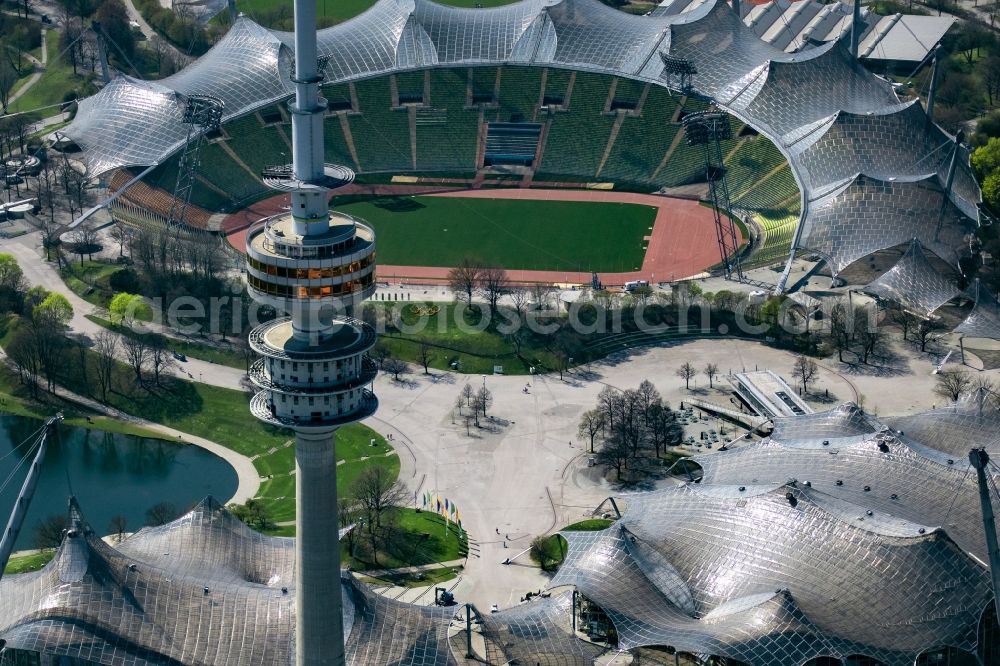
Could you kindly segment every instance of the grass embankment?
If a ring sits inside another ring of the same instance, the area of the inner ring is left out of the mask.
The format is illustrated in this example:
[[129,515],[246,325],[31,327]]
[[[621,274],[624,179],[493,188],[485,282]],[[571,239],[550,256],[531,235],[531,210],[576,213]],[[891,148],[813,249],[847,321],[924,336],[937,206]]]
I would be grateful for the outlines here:
[[71,261],[60,268],[60,274],[66,286],[82,299],[98,307],[107,308],[116,293],[110,286],[110,280],[115,273],[123,269],[121,265],[91,261],[77,262]]
[[17,556],[11,558],[4,570],[4,574],[17,574],[33,572],[41,569],[54,558],[55,550],[46,550],[40,552],[27,555]]
[[88,89],[91,85],[85,77],[74,74],[71,66],[64,57],[60,57],[59,32],[50,29],[46,36],[46,47],[48,60],[45,70],[37,81],[9,107],[8,112],[13,113],[43,109],[37,112],[41,117],[53,116],[61,111],[59,107],[43,108],[61,103],[68,92],[75,90],[81,95],[89,94]]
[[[342,540],[342,555],[345,562],[349,562],[353,569],[363,571],[429,565],[463,559],[468,554],[468,541],[466,533],[458,528],[453,522],[446,526],[444,519],[436,513],[405,508],[399,510],[396,519],[396,532],[388,543],[387,550],[379,550],[377,561],[364,558],[365,534],[363,527],[357,528],[355,552],[352,556],[348,539]],[[443,580],[442,576],[452,577],[446,573],[453,570],[449,568],[431,568],[417,576],[410,574],[401,574],[392,577],[392,584],[428,585],[427,577]]]
[[516,344],[489,322],[486,307],[468,308],[462,303],[389,303],[375,302],[370,306],[382,309],[388,318],[385,334],[380,337],[380,344],[387,348],[393,356],[415,364],[413,372],[424,372],[420,360],[420,348],[424,341],[433,347],[433,355],[428,366],[439,370],[450,369],[452,361],[458,361],[458,371],[469,374],[492,374],[495,365],[503,366],[504,374],[518,375],[527,374],[532,364],[537,368],[556,368],[556,359],[542,336],[525,335],[518,357]]
[[[180,340],[165,335],[166,345],[169,350],[193,358],[246,371],[246,362],[242,353],[211,344],[204,344]],[[125,327],[112,324],[108,319],[95,315],[85,315],[87,319],[118,334],[140,339],[152,337],[154,333],[141,333]]]
[[513,269],[618,272],[637,270],[641,267],[646,247],[643,237],[649,235],[657,210],[649,206],[619,203],[463,198],[416,196],[412,197],[390,197],[336,204],[337,210],[363,218],[377,230],[379,265],[449,267],[458,265],[464,258],[473,258],[487,265]]

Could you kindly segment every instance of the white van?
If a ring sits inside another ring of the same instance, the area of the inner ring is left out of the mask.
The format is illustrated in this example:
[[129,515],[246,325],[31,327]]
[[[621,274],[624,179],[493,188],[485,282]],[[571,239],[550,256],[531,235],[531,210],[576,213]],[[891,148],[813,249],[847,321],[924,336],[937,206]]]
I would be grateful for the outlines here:
[[633,281],[629,281],[624,284],[624,291],[630,292],[635,290],[641,287],[648,287],[650,282],[643,280],[635,280]]

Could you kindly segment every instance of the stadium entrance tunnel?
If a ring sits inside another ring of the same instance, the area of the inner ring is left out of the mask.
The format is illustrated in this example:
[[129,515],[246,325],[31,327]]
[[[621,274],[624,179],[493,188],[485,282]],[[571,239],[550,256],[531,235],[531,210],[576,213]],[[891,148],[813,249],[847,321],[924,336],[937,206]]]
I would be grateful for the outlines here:
[[[693,94],[679,95],[655,84],[619,76],[551,67],[505,65],[414,70],[326,86],[321,90],[330,103],[324,129],[326,161],[348,165],[357,173],[359,184],[388,185],[399,175],[471,187],[478,173],[484,187],[559,184],[565,187],[586,187],[588,183],[609,183],[618,191],[675,193],[704,198],[708,196],[704,146],[686,144],[682,118],[711,108],[707,101]],[[786,258],[791,245],[799,217],[800,193],[786,158],[771,141],[734,116],[729,116],[732,137],[719,144],[734,216],[749,228],[746,236],[753,239],[749,261],[763,264]],[[213,213],[231,213],[271,194],[258,177],[264,167],[290,152],[290,116],[280,102],[227,121],[202,149],[202,166],[192,190],[190,224],[204,227]],[[151,171],[142,184],[123,195],[111,209],[122,222],[168,217],[179,158],[176,154]],[[122,169],[111,184],[121,186],[140,171]]]

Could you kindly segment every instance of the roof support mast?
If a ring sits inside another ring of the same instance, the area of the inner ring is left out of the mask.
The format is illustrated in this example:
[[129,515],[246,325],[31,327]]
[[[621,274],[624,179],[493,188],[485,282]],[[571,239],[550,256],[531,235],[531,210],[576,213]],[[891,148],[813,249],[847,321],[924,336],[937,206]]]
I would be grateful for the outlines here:
[[62,414],[57,414],[46,421],[39,439],[38,448],[21,489],[6,527],[0,539],[0,579],[14,549],[14,548],[35,492],[43,461],[47,450],[47,439],[54,429],[56,424],[62,420]]
[[994,605],[1000,617],[1000,573],[1000,546],[998,542],[995,521],[986,474],[986,468],[989,461],[989,456],[983,447],[970,450],[969,457],[970,461],[976,472],[979,489],[980,501],[991,575],[994,594]]

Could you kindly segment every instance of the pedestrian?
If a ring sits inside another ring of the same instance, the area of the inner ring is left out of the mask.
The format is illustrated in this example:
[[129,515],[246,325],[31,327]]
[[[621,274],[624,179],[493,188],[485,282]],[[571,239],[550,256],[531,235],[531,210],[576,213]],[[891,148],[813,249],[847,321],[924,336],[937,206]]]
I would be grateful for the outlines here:
[[498,535],[500,534],[499,529],[497,526],[496,530],[496,534]]

